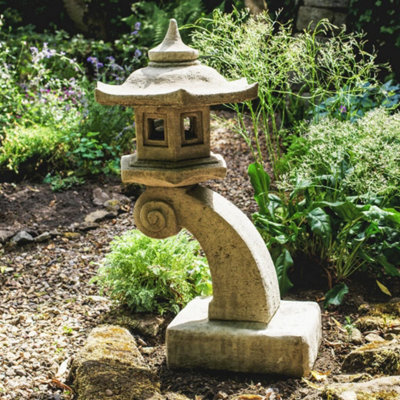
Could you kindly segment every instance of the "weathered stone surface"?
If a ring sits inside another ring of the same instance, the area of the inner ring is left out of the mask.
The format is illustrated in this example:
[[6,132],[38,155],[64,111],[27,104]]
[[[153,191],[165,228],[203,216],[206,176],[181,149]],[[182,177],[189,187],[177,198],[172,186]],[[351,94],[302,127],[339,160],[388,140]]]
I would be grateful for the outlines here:
[[50,240],[52,236],[51,235],[50,233],[46,231],[34,238],[35,242],[44,242]]
[[384,341],[382,342],[374,342],[358,348],[345,357],[342,367],[343,371],[352,373],[357,372],[365,372],[371,374],[378,374],[395,375],[400,374],[400,344],[396,341]]
[[371,333],[365,336],[366,343],[367,342],[371,343],[376,342],[383,342],[385,341],[380,335],[373,333]]
[[123,156],[121,160],[121,175],[123,183],[136,183],[145,184],[151,186],[174,187],[178,187],[191,185],[213,179],[220,179],[226,177],[226,165],[222,156],[211,153],[211,156],[206,158],[183,161],[172,163],[167,162],[145,161],[139,161],[136,154]]
[[120,201],[116,199],[110,199],[105,202],[103,206],[109,211],[113,212],[117,212],[120,210],[121,206]]
[[158,335],[160,328],[165,321],[163,317],[157,316],[148,315],[140,314],[131,314],[122,310],[116,309],[103,316],[102,322],[104,324],[109,324],[121,326],[126,328],[145,337],[154,337]]
[[96,100],[101,104],[108,105],[143,106],[164,106],[207,105],[237,102],[257,97],[258,83],[248,84],[245,78],[233,81],[228,81],[213,68],[202,65],[198,62],[198,51],[185,45],[181,40],[175,20],[170,20],[170,26],[163,43],[149,51],[150,62],[148,67],[137,70],[130,75],[125,83],[121,85],[111,85],[98,82],[95,94]]
[[347,8],[349,3],[349,0],[304,0],[304,5],[307,6],[311,7],[330,8],[334,9],[337,8]]
[[16,231],[14,230],[0,230],[0,243],[4,243],[13,237],[16,233]]
[[16,235],[12,237],[11,241],[16,244],[19,245],[21,245],[33,242],[34,241],[34,237],[33,239],[32,235],[25,231],[21,231],[16,234]]
[[324,399],[341,400],[398,400],[400,397],[400,377],[396,376],[392,376],[388,377],[382,377],[365,382],[349,383],[339,383],[330,385],[325,388],[323,392]]
[[116,326],[109,325],[96,328],[90,334],[86,344],[73,361],[71,372],[74,388],[80,400],[123,400],[140,400],[147,399],[162,400],[163,396],[160,393],[159,383],[157,378],[146,366],[133,337],[126,329]]
[[272,373],[296,376],[302,376],[308,374],[316,358],[321,337],[321,320],[319,307],[316,303],[306,302],[282,301],[279,309],[268,325],[257,323],[226,321],[210,321],[207,317],[207,308],[211,298],[196,298],[185,307],[171,323],[167,329],[167,363],[170,368],[181,368],[200,367],[209,369],[228,370],[257,373]]
[[297,18],[296,27],[297,31],[301,31],[305,29],[310,25],[312,30],[316,25],[321,19],[327,19],[336,26],[340,26],[345,24],[347,15],[344,13],[335,11],[330,9],[313,7],[301,6],[299,9]]
[[274,266],[264,242],[250,220],[230,202],[211,190],[200,186],[181,188],[148,188],[135,204],[134,215],[135,224],[145,235],[157,238],[164,238],[178,233],[182,227],[187,228],[199,241],[207,257],[213,282],[213,298],[209,307],[209,318],[217,320],[250,321],[268,323],[278,309],[280,302],[279,286]]
[[350,333],[349,336],[349,341],[356,344],[361,344],[363,341],[363,336],[359,329],[355,328],[353,328]]
[[102,206],[106,201],[110,199],[110,196],[104,191],[100,188],[98,187],[93,190],[92,197],[93,204],[97,206]]
[[115,212],[110,211],[106,210],[96,210],[86,216],[84,222],[87,224],[91,224],[99,222],[107,218],[113,218],[117,216],[117,213]]
[[364,314],[355,321],[355,325],[362,331],[370,331],[377,330],[392,333],[396,333],[397,328],[398,329],[397,333],[400,333],[400,301],[395,302],[372,304],[365,304],[360,306],[359,311]]

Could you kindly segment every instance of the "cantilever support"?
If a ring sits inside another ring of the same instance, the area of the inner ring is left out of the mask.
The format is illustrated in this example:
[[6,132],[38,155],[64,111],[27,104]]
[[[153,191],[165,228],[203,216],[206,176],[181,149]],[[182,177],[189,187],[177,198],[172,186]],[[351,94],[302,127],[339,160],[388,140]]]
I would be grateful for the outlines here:
[[164,238],[178,233],[183,226],[190,231],[201,244],[209,263],[213,285],[213,298],[209,305],[208,318],[214,320],[249,321],[267,324],[278,310],[280,303],[279,287],[273,263],[264,243],[254,226],[244,214],[230,202],[211,190],[198,185],[178,188],[148,187],[136,203],[134,211],[135,224],[147,237]]

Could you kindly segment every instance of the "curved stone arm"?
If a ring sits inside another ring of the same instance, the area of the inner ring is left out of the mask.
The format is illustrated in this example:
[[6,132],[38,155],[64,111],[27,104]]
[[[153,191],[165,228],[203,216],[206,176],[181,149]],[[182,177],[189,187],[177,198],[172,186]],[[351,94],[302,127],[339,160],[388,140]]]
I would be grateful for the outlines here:
[[179,188],[149,187],[136,203],[134,212],[135,224],[145,235],[156,238],[163,238],[177,234],[183,226],[190,231],[200,243],[207,257],[211,272],[213,287],[213,298],[209,306],[209,320],[250,321],[268,323],[278,309],[280,302],[279,286],[274,266],[264,242],[254,226],[244,214],[230,202],[211,190],[198,185]]

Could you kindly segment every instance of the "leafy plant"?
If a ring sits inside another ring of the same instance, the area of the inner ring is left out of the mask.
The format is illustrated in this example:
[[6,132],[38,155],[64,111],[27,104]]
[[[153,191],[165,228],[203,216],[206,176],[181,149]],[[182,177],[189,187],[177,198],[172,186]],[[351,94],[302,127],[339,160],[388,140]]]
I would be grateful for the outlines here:
[[337,190],[349,196],[354,195],[359,196],[365,194],[382,197],[384,205],[399,207],[400,201],[400,165],[399,161],[400,147],[400,112],[390,115],[386,109],[380,108],[370,112],[353,123],[346,121],[342,122],[335,119],[329,118],[322,120],[318,123],[310,125],[307,132],[299,138],[293,138],[290,146],[277,167],[281,173],[281,180],[280,187],[284,189],[290,189],[296,180],[312,180],[317,176],[328,174],[333,170],[339,170],[344,158],[351,165],[346,174],[338,183]]
[[[374,82],[378,68],[374,63],[374,56],[363,51],[362,35],[348,34],[343,31],[333,33],[334,27],[326,21],[321,21],[314,30],[309,30],[293,36],[291,24],[281,24],[265,13],[253,17],[244,12],[235,11],[230,14],[223,14],[218,10],[213,13],[213,19],[202,19],[200,23],[206,25],[206,29],[199,26],[193,35],[193,43],[204,55],[204,61],[228,77],[234,79],[246,77],[249,82],[259,82],[258,102],[231,106],[238,114],[238,130],[252,149],[256,161],[261,164],[268,159],[274,164],[281,155],[280,142],[285,133],[282,128],[292,128],[299,123],[315,105],[332,96],[341,88],[346,87],[351,91],[366,81]],[[250,132],[244,123],[244,113],[247,109],[251,113],[253,128]],[[329,37],[325,42],[317,39],[322,32]],[[266,152],[263,151],[262,141],[266,143]]]
[[326,264],[338,285],[326,293],[326,305],[340,303],[348,290],[344,281],[359,269],[370,268],[376,276],[383,273],[393,276],[400,276],[399,266],[400,252],[400,212],[392,208],[381,208],[371,200],[367,201],[360,196],[348,197],[337,189],[352,167],[343,159],[340,166],[329,174],[314,176],[312,180],[297,180],[291,192],[272,193],[270,186],[270,178],[261,165],[254,163],[249,166],[249,173],[255,192],[255,198],[260,211],[254,214],[253,218],[271,253],[277,272],[281,293],[284,294],[293,285],[289,277],[289,269],[296,264],[296,260],[299,255],[305,255],[311,260],[317,260],[321,266]]
[[316,123],[323,118],[329,116],[334,117],[340,120],[349,120],[353,122],[359,118],[364,116],[368,111],[378,107],[383,107],[391,111],[397,110],[400,105],[400,85],[394,85],[391,80],[381,85],[374,86],[369,83],[362,84],[359,89],[355,88],[351,89],[347,87],[342,88],[333,96],[318,104],[310,113]]
[[112,242],[111,251],[106,257],[103,264],[99,269],[95,282],[114,299],[126,305],[134,311],[158,312],[163,313],[167,311],[177,312],[196,295],[208,295],[212,292],[208,265],[201,253],[199,244],[183,231],[176,236],[162,240],[152,239],[135,230],[126,233]]

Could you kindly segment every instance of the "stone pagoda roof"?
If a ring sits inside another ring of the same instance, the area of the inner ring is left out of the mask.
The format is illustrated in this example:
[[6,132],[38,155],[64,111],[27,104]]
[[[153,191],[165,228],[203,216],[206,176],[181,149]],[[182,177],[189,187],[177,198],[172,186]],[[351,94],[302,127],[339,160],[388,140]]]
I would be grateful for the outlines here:
[[248,84],[245,78],[233,81],[228,81],[213,68],[202,65],[198,60],[198,51],[184,44],[181,39],[176,21],[171,19],[168,31],[163,41],[160,45],[149,51],[150,62],[147,67],[134,71],[122,85],[111,85],[98,82],[95,94],[97,102],[106,105],[138,106],[142,105],[161,106],[208,105],[227,103],[233,103],[251,99],[257,97],[258,83]]

